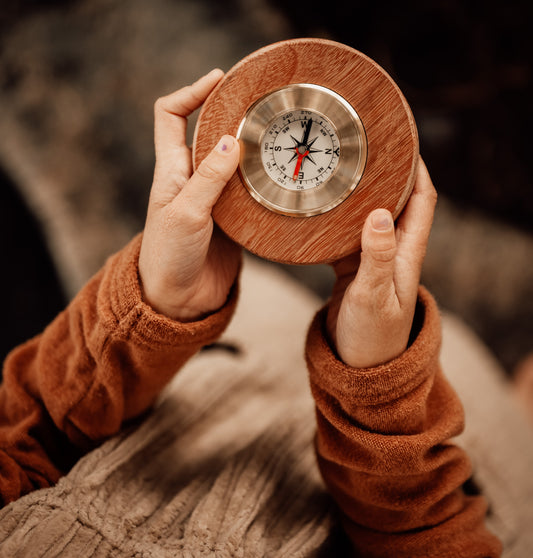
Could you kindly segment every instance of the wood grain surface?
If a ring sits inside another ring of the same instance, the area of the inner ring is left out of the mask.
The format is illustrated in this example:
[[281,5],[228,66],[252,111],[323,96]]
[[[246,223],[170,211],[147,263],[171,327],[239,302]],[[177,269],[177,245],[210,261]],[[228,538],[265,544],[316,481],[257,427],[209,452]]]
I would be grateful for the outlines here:
[[418,135],[411,111],[399,88],[382,68],[363,54],[345,45],[322,39],[294,39],[267,46],[249,55],[229,70],[205,103],[199,116],[194,138],[193,157],[195,169],[224,133],[236,135],[238,127],[248,108],[258,99],[273,90],[292,83],[311,83],[329,88],[344,97],[354,108],[361,118],[367,135],[368,151],[367,163],[361,181],[350,196],[337,207],[323,214],[310,217],[293,217],[281,215],[268,210],[252,198],[235,172],[213,210],[214,220],[229,237],[253,253],[266,259],[285,263],[308,264],[332,262],[358,250],[364,220],[373,209],[380,207],[390,210],[395,218],[400,214],[413,188],[418,158]]

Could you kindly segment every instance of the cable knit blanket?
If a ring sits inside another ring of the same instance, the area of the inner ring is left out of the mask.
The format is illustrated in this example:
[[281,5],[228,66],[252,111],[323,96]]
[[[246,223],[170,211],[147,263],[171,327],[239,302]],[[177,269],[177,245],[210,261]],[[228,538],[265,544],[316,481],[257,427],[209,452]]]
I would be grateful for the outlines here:
[[[317,473],[313,448],[314,412],[303,355],[305,332],[319,304],[318,299],[274,267],[248,258],[244,266],[241,301],[234,319],[218,345],[205,349],[188,363],[164,392],[156,408],[147,416],[82,459],[55,487],[30,494],[0,511],[0,557],[78,557],[261,557],[344,556],[349,552],[332,503]],[[467,447],[474,464],[475,481],[488,498],[491,508],[488,525],[504,541],[506,558],[530,558],[533,554],[533,431],[512,402],[503,375],[489,353],[462,323],[449,316],[443,317],[443,367],[465,404],[467,427],[459,442]]]

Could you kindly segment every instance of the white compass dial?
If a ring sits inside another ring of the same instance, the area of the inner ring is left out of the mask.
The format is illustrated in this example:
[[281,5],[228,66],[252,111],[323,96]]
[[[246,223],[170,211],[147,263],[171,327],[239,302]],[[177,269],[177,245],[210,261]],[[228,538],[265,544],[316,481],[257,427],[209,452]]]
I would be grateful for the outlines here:
[[332,123],[324,116],[314,111],[296,109],[280,115],[271,122],[265,132],[262,143],[261,159],[265,170],[271,179],[285,188],[292,190],[305,190],[313,188],[325,182],[334,172],[340,159],[340,146],[338,136]]

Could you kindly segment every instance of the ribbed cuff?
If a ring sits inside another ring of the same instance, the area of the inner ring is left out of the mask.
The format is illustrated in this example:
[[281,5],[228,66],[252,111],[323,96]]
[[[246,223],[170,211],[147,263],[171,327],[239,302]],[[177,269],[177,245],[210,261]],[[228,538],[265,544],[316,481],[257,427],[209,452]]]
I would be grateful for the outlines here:
[[438,308],[433,298],[425,288],[419,287],[415,323],[421,323],[420,331],[407,349],[400,355],[391,361],[375,367],[360,369],[349,367],[338,358],[327,341],[326,330],[327,307],[320,310],[316,315],[310,327],[306,345],[306,353],[311,383],[341,401],[350,396],[352,405],[377,405],[389,402],[404,396],[421,384],[434,372],[434,367],[429,364],[435,360],[440,348],[441,340],[440,317]]
[[106,274],[101,288],[108,289],[108,297],[111,312],[115,317],[118,326],[131,339],[151,345],[203,345],[211,343],[219,337],[227,326],[234,312],[238,296],[238,280],[233,284],[225,304],[217,311],[197,321],[183,323],[169,318],[155,311],[143,301],[138,266],[139,255],[143,234],[139,234],[122,250],[111,258],[106,265]]

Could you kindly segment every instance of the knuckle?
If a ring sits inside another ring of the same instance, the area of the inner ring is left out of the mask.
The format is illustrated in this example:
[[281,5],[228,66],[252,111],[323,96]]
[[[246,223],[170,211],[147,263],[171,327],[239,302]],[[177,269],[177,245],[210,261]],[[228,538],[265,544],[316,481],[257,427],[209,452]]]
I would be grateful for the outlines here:
[[389,264],[393,262],[396,254],[396,245],[385,244],[380,246],[376,246],[370,249],[370,254],[373,259],[374,260],[382,264]]
[[436,189],[426,169],[426,173],[422,175],[422,179],[418,181],[414,188],[413,195],[415,196],[419,196],[424,199],[431,203],[435,204],[437,202],[438,194]]
[[186,116],[192,112],[202,101],[192,86],[188,85],[168,95],[159,97],[154,104],[154,111],[156,114],[164,112],[168,112],[177,116]]
[[154,106],[154,113],[157,114],[163,111],[165,107],[166,101],[165,102],[166,97],[160,97],[155,101]]
[[221,180],[220,171],[215,163],[211,160],[212,159],[208,157],[203,160],[196,170],[197,174],[203,179],[211,182]]
[[168,183],[173,185],[176,190],[176,193],[179,193],[185,186],[190,179],[191,175],[190,169],[186,167],[187,168],[172,169],[168,171],[165,177]]
[[176,228],[176,223],[179,219],[179,214],[176,210],[174,206],[171,205],[164,208],[164,212],[162,214],[161,222],[160,226],[163,233],[171,231]]
[[354,308],[372,308],[374,305],[374,298],[373,294],[371,290],[366,288],[362,288],[359,286],[355,287],[355,286],[348,291],[347,295],[350,306]]
[[204,228],[209,216],[198,204],[193,203],[186,199],[182,199],[181,203],[176,203],[175,208],[174,220],[186,231],[190,234]]
[[347,293],[350,306],[358,311],[362,311],[380,321],[384,321],[391,324],[396,318],[394,306],[391,302],[392,291],[388,283],[381,286],[377,286],[369,283],[368,284],[358,285]]
[[432,205],[436,205],[436,204],[438,200],[438,195],[437,191],[433,185],[431,185],[431,187],[428,191],[427,196],[429,201]]
[[196,88],[192,85],[187,85],[182,90],[183,97],[187,99],[189,103],[195,106],[201,103],[203,99],[197,92]]

